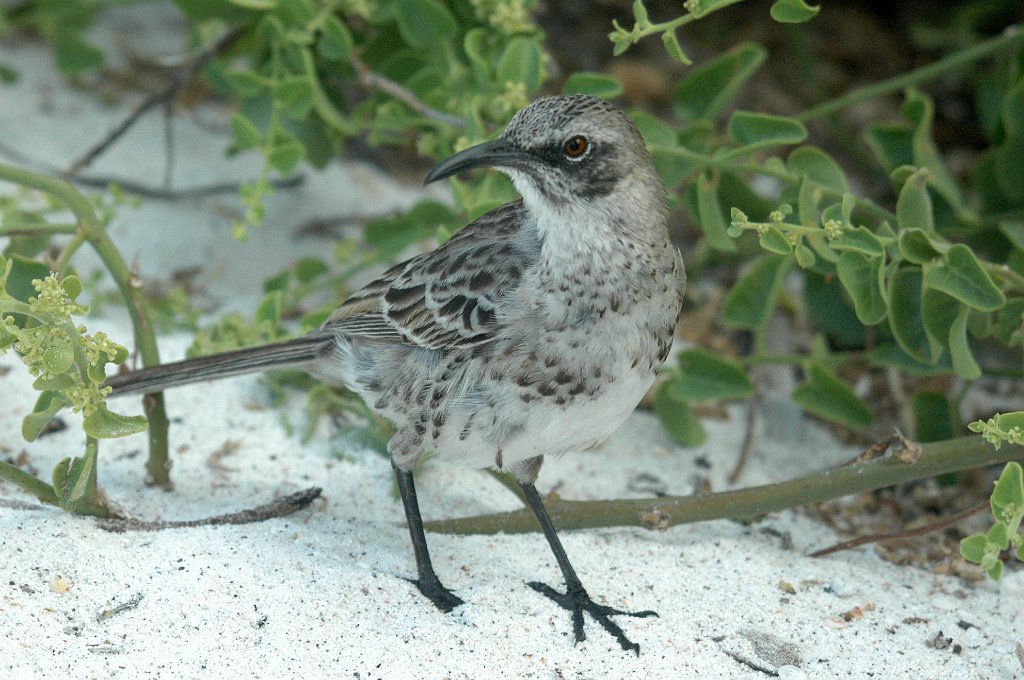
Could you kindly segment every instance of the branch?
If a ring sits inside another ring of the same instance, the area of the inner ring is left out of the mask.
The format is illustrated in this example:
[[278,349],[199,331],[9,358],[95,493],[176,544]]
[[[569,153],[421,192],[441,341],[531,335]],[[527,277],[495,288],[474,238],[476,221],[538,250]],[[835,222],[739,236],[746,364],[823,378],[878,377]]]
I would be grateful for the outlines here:
[[139,118],[151,109],[173,99],[184,86],[188,84],[211,59],[229,46],[242,34],[242,28],[236,28],[227,32],[217,41],[199,53],[195,59],[174,78],[170,85],[163,90],[152,94],[139,103],[123,121],[79,158],[70,164],[61,175],[66,178],[71,178],[91,163],[119,138],[124,135]]
[[412,91],[397,83],[371,70],[354,52],[349,58],[349,62],[353,67],[361,84],[365,87],[383,92],[403,102],[415,111],[435,120],[460,129],[465,127],[465,122],[459,117],[434,109],[418,99]]
[[919,537],[955,524],[986,509],[990,506],[990,501],[986,499],[980,503],[948,516],[940,518],[923,526],[893,532],[865,535],[824,548],[810,553],[809,557],[822,557],[837,552],[872,543],[905,538]]
[[843,96],[832,99],[796,115],[795,119],[805,122],[826,116],[836,111],[854,104],[880,95],[903,90],[934,78],[948,71],[955,70],[993,54],[1018,42],[1024,35],[1018,25],[1011,25],[1004,30],[1002,35],[982,41],[972,47],[959,51],[932,63],[897,76],[885,79],[850,91]]
[[[737,519],[748,518],[947,473],[1024,458],[1024,446],[1005,444],[997,451],[979,435],[920,445],[923,453],[915,463],[907,464],[893,457],[881,458],[812,474],[785,482],[697,496],[669,496],[652,499],[623,499],[604,501],[581,501],[553,500],[547,507],[553,523],[561,530],[619,526],[635,526],[661,529],[685,523],[726,518]],[[424,526],[431,531],[456,534],[524,533],[538,530],[532,511],[524,510],[428,522]]]
[[738,480],[747,463],[754,444],[755,438],[756,414],[758,403],[757,392],[755,391],[748,401],[745,425],[745,432],[739,455],[736,463],[733,469],[728,476],[727,480],[730,485],[734,485]]
[[[141,197],[162,200],[175,200],[203,198],[220,194],[238,193],[242,183],[232,182],[224,182],[179,189],[171,189],[155,187],[115,176],[85,176],[72,177],[68,180],[78,185],[105,188],[115,183],[127,193]],[[306,180],[302,174],[297,174],[286,178],[271,180],[271,186],[277,189],[283,189],[292,188],[301,184]]]
[[321,495],[321,487],[311,487],[289,495],[278,498],[268,503],[242,511],[195,520],[173,521],[146,521],[131,519],[105,519],[98,522],[100,528],[113,532],[140,531],[150,531],[174,528],[187,528],[191,527],[254,523],[289,515],[306,508]]

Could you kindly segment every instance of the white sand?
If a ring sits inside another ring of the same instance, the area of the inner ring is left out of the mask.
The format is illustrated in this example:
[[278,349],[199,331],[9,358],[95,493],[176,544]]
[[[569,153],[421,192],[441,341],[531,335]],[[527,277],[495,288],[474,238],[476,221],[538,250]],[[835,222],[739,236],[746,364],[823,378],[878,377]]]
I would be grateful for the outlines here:
[[[101,443],[100,482],[111,498],[142,519],[188,519],[241,510],[312,485],[324,487],[325,500],[298,514],[257,524],[115,534],[53,509],[18,509],[9,501],[32,499],[9,484],[0,484],[0,678],[70,676],[81,678],[189,677],[466,678],[760,678],[773,673],[786,678],[1021,678],[1015,646],[1024,641],[1024,572],[1011,570],[1000,585],[976,585],[883,561],[869,547],[815,560],[804,555],[840,538],[800,512],[776,513],[751,527],[723,520],[659,532],[623,529],[563,533],[566,548],[592,595],[613,607],[658,610],[660,619],[619,619],[643,653],[635,658],[588,620],[588,641],[573,647],[568,615],[524,584],[536,578],[560,587],[559,573],[541,535],[458,537],[430,534],[428,539],[439,576],[468,603],[442,616],[400,577],[414,576],[414,561],[387,463],[376,453],[347,445],[323,426],[307,444],[288,432],[282,421],[302,422],[297,398],[283,412],[267,408],[257,376],[169,392],[175,489],[171,494],[142,485],[145,435]],[[258,299],[259,281],[295,257],[326,248],[324,241],[290,239],[288,228],[311,216],[336,213],[379,214],[409,204],[419,189],[399,186],[363,165],[339,165],[272,199],[269,225],[240,245],[229,240],[224,210],[232,196],[190,203],[147,202],[142,210],[124,212],[112,232],[147,276],[163,277],[181,267],[202,263],[210,294],[226,308],[244,308]],[[601,450],[546,463],[538,486],[570,498],[636,497],[649,475],[669,493],[689,494],[701,476],[721,490],[742,436],[742,420],[736,412],[731,423],[708,423],[711,440],[695,451],[673,447],[650,415],[636,414]],[[20,84],[0,92],[0,123],[5,143],[56,165],[66,164],[126,113],[132,101],[108,108],[62,84],[38,46],[21,45],[1,55],[23,71]],[[82,440],[76,416],[61,415],[70,427],[30,445],[20,439],[20,421],[35,399],[29,379],[13,356],[1,360],[0,415],[0,455],[11,458],[24,449],[43,478],[64,455],[81,455]],[[813,425],[801,424],[762,432],[743,484],[782,480],[851,456]],[[417,482],[427,520],[516,508],[517,499],[484,473],[428,465]],[[224,113],[204,108],[195,117],[217,122],[212,128],[178,120],[178,186],[247,177],[259,163],[252,157],[224,161]],[[150,115],[96,169],[158,183],[162,171],[160,118]],[[102,30],[130,29],[137,44],[145,37],[144,13],[127,11],[104,23]],[[125,319],[89,320],[125,342],[131,337]],[[161,339],[166,359],[180,358],[189,339],[177,335]],[[171,51],[176,43],[152,39],[148,49]],[[210,459],[229,442],[237,442],[236,454]],[[107,618],[100,615],[135,599],[138,605]],[[120,400],[118,409],[139,412],[137,401]],[[940,634],[952,642],[940,650],[930,643]]]

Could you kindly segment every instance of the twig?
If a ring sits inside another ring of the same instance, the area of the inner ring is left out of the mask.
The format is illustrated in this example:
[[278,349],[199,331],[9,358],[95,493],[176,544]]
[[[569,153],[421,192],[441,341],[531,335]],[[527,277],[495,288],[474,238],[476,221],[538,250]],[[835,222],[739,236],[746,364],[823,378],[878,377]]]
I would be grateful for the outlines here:
[[722,650],[724,653],[735,661],[755,671],[762,673],[771,677],[779,677],[779,673],[769,668],[756,663],[744,657],[736,652],[728,650]]
[[835,98],[797,114],[795,119],[805,122],[827,116],[841,109],[880,95],[900,91],[935,78],[939,75],[958,69],[1012,46],[1024,37],[1019,25],[1010,25],[998,36],[981,41],[970,47],[959,51],[939,60],[908,72],[851,90],[842,96]]
[[810,553],[810,557],[822,557],[837,552],[872,543],[898,539],[918,537],[952,525],[989,507],[990,501],[986,499],[978,504],[920,527],[891,532],[865,535],[827,547]]
[[144,593],[138,593],[129,600],[112,608],[104,610],[96,615],[95,620],[97,623],[103,622],[118,615],[136,608],[140,604],[144,597]]
[[163,109],[165,160],[163,183],[163,187],[166,191],[172,188],[176,157],[175,155],[174,114],[172,103],[169,99],[168,101],[164,102]]
[[412,91],[397,83],[371,70],[356,54],[352,53],[349,57],[349,61],[356,73],[359,82],[365,87],[381,91],[403,102],[415,111],[431,118],[460,129],[465,127],[465,122],[459,117],[434,109],[418,99]]
[[70,164],[62,174],[66,178],[72,178],[83,168],[89,165],[111,145],[131,128],[138,119],[155,106],[171,101],[184,86],[188,84],[207,63],[211,59],[225,49],[241,35],[243,29],[239,27],[228,31],[221,38],[201,52],[192,62],[177,75],[168,87],[147,97],[117,126],[79,158]]
[[[66,179],[73,184],[90,187],[105,188],[112,184],[116,184],[126,192],[145,198],[161,200],[187,200],[223,194],[238,193],[242,183],[232,182],[225,182],[180,189],[170,189],[150,186],[126,178],[109,175],[79,175]],[[57,167],[35,159],[0,141],[0,154],[15,162],[52,176],[60,176],[64,173]],[[276,189],[289,189],[300,185],[306,180],[303,175],[297,174],[289,177],[271,180],[271,186]],[[45,230],[45,225],[41,225],[33,231]]]
[[[906,464],[911,464],[917,461],[922,453],[922,445],[906,437],[898,428],[893,428],[892,432],[888,437],[874,443],[863,451],[859,455],[848,461],[841,466],[865,463],[883,456],[891,451],[892,457]],[[893,447],[898,444],[898,448]]]
[[728,476],[727,480],[729,484],[735,484],[738,480],[743,470],[747,463],[753,447],[755,426],[756,426],[757,393],[755,392],[748,401],[748,403],[745,426],[745,433],[743,442],[741,446],[740,453],[735,466]]
[[[81,176],[69,178],[69,181],[80,185],[94,187],[106,187],[112,184],[116,184],[126,192],[145,198],[161,200],[177,200],[203,198],[219,194],[238,193],[242,183],[225,182],[175,190],[150,186],[115,176],[101,176]],[[306,180],[302,173],[286,178],[271,180],[271,185],[276,189],[283,189],[292,188],[300,185]]]
[[0,498],[0,507],[19,510],[42,510],[45,506],[39,504],[31,503],[15,499]]
[[289,515],[306,508],[321,495],[322,489],[317,487],[310,488],[276,499],[269,503],[242,511],[195,520],[173,521],[147,521],[131,519],[106,519],[96,522],[100,528],[113,532],[140,531],[153,531],[166,529],[254,523]]
[[[910,465],[892,456],[811,474],[784,482],[696,496],[671,496],[649,499],[624,499],[593,501],[554,500],[547,505],[553,524],[564,530],[600,527],[635,526],[646,528],[665,528],[685,523],[726,518],[741,519],[824,501],[957,471],[1020,459],[1024,454],[1024,446],[1004,444],[998,451],[978,435],[924,444],[920,458]],[[529,510],[506,512],[424,523],[427,529],[442,533],[465,534],[524,533],[538,530],[535,518]]]

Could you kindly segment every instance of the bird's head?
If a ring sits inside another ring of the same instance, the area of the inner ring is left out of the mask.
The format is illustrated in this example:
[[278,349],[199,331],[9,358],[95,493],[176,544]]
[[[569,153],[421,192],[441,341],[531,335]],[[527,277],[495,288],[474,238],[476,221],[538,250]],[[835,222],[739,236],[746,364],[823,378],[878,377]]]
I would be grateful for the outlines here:
[[623,113],[603,100],[588,95],[571,95],[544,98],[519,111],[499,138],[461,151],[437,165],[425,178],[426,184],[475,167],[495,167],[509,176],[529,207],[550,213],[561,213],[567,208],[585,205],[596,207],[611,201],[627,209],[630,201],[650,199],[659,202],[663,200],[664,191],[642,137],[633,122]]

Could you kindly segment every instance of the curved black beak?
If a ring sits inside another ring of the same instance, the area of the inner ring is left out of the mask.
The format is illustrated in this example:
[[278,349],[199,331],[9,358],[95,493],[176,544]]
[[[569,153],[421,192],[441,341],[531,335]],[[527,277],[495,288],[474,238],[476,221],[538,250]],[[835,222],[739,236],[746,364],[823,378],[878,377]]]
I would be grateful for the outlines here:
[[531,158],[529,154],[508,144],[502,137],[495,140],[483,143],[466,149],[451,156],[434,167],[425,177],[424,184],[428,184],[438,180],[446,178],[468,169],[480,167],[515,167],[523,164]]

